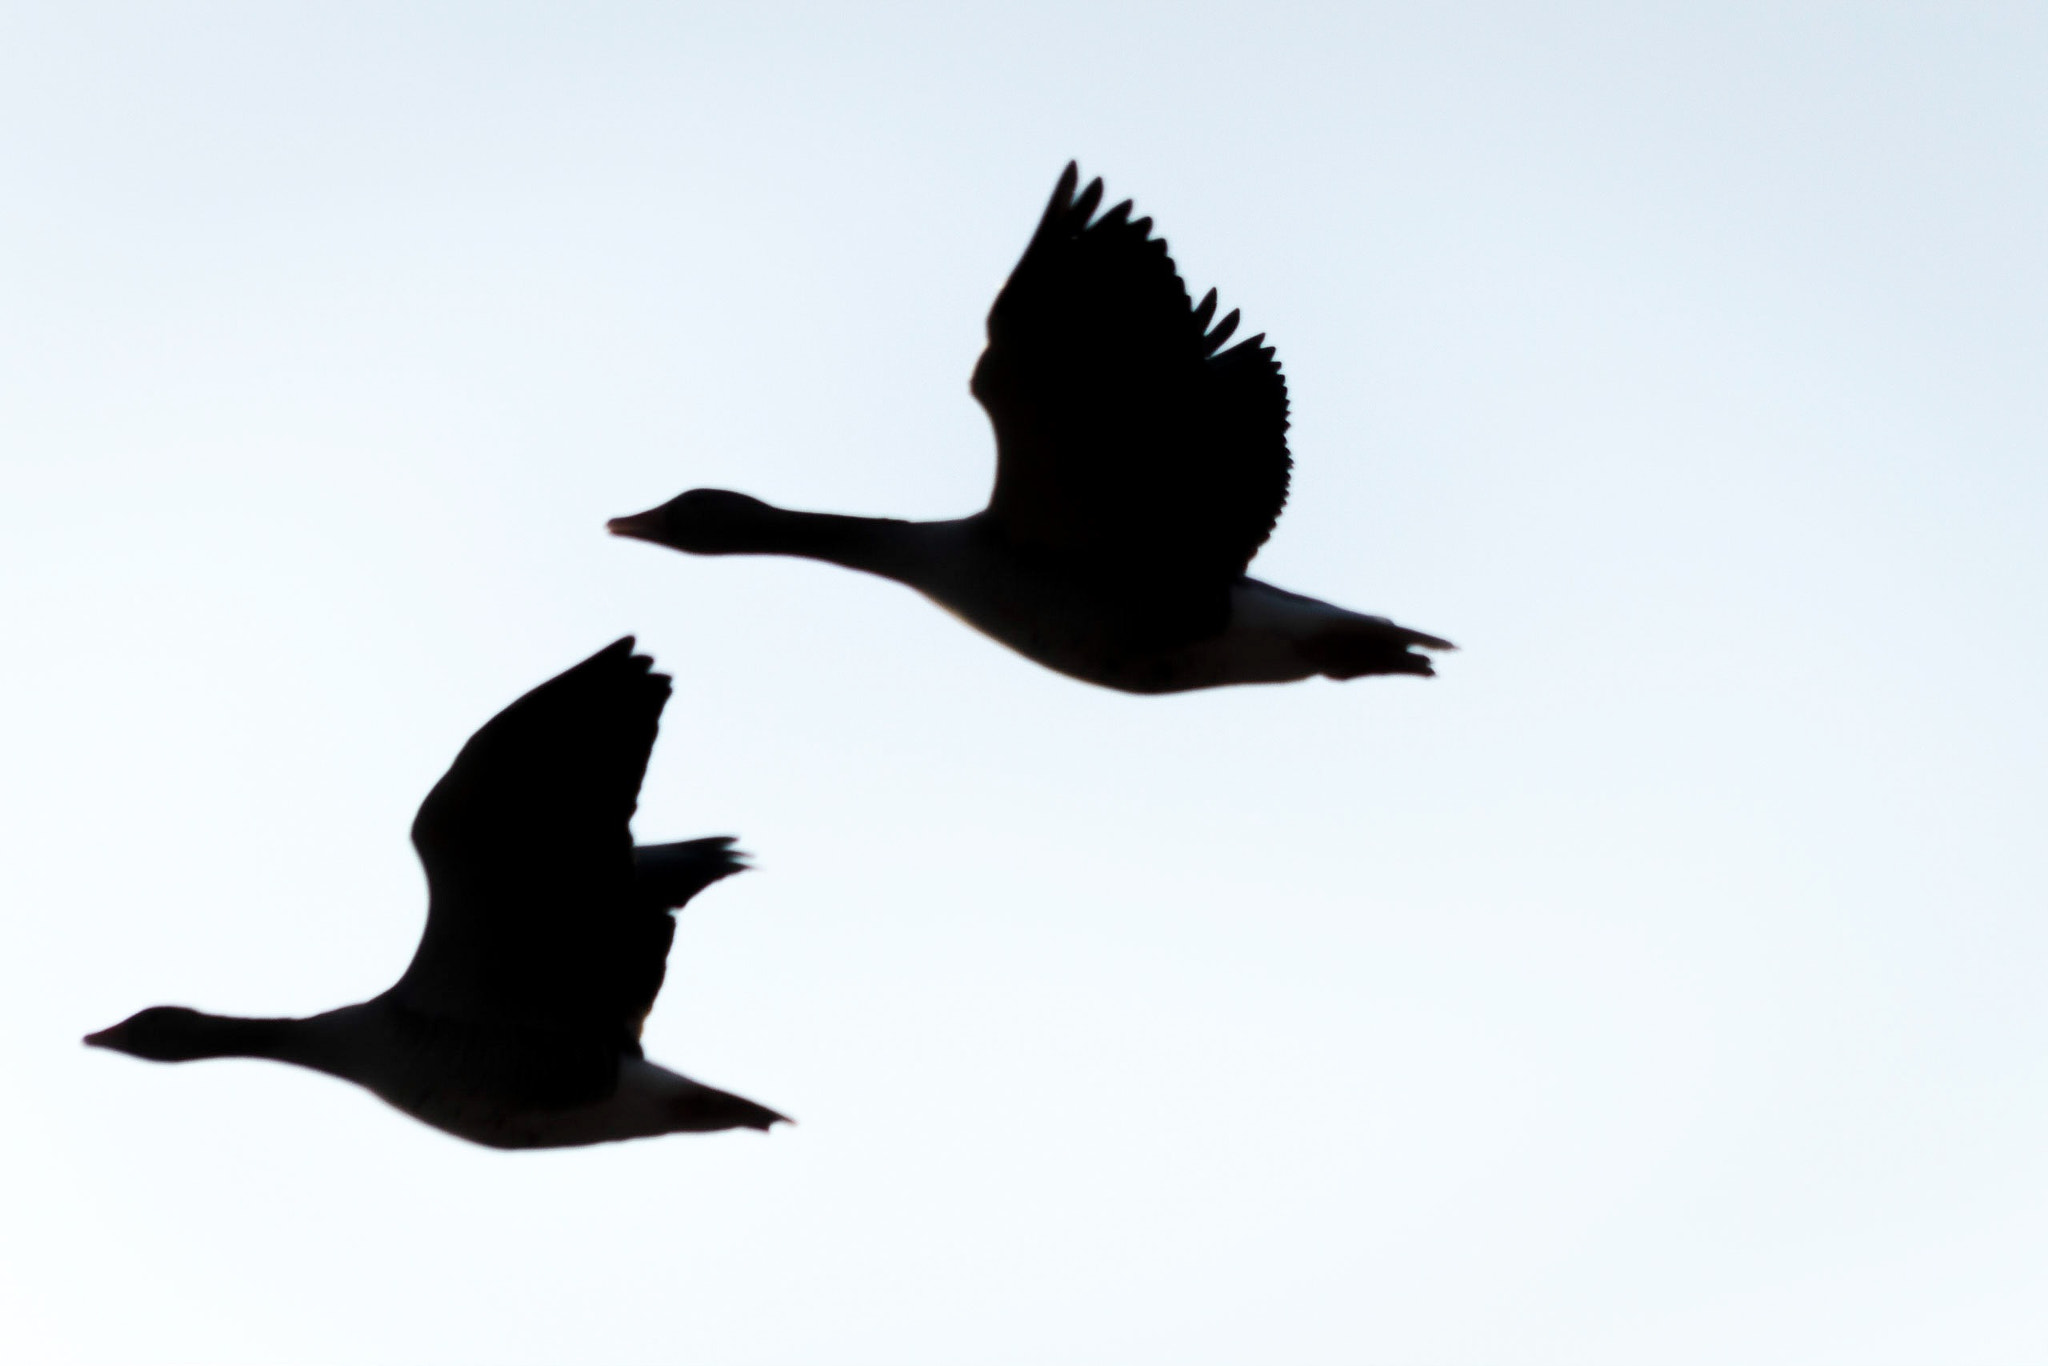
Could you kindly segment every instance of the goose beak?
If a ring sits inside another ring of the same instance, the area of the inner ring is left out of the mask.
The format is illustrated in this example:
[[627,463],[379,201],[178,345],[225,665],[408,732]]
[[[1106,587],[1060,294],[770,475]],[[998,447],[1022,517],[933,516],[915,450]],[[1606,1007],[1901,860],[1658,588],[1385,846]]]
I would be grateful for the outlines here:
[[118,1025],[83,1036],[82,1042],[87,1046],[102,1047],[111,1046],[112,1038]]
[[663,524],[662,509],[656,508],[638,514],[610,519],[607,523],[607,530],[614,535],[658,542]]

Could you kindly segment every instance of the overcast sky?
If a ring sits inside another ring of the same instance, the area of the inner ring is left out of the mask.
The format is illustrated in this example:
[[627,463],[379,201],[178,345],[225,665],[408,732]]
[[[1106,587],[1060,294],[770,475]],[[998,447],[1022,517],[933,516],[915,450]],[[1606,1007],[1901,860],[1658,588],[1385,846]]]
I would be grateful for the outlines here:
[[[61,1363],[691,1363],[695,1366],[1239,1366],[1243,1363],[2007,1363],[2048,1358],[2048,923],[2043,914],[2048,464],[2048,10],[2021,4],[1450,5],[98,4],[0,6],[0,704],[0,1069],[0,1328],[13,1360]],[[603,521],[706,483],[829,511],[942,518],[981,506],[993,444],[966,387],[987,309],[1069,157],[1156,220],[1185,276],[1275,343],[1294,397],[1295,492],[1257,574],[1460,642],[1440,676],[1128,698],[1040,670],[896,586],[809,562],[693,559],[603,535]],[[465,1146],[332,1079],[256,1061],[156,1067],[79,1047],[78,1036],[152,1003],[304,1015],[381,991],[409,960],[425,901],[406,826],[463,739],[509,699],[629,630],[677,679],[635,829],[644,840],[736,833],[760,864],[686,910],[649,1055],[797,1117],[795,1128],[518,1155]]]

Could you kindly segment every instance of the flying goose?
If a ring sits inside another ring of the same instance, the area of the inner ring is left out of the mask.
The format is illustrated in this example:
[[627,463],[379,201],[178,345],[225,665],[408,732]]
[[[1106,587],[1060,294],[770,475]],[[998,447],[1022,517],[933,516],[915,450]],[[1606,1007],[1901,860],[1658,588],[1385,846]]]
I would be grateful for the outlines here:
[[663,981],[677,910],[708,885],[745,867],[727,836],[635,848],[628,828],[670,685],[624,638],[513,702],[473,736],[421,805],[411,834],[427,875],[431,906],[417,953],[399,982],[374,999],[307,1018],[249,1020],[160,1005],[85,1038],[85,1043],[164,1063],[216,1057],[268,1058],[312,1068],[364,1086],[395,1107],[452,1135],[497,1148],[562,1147],[680,1132],[769,1127],[784,1116],[646,1061],[638,1037]]
[[1143,694],[1235,684],[1434,671],[1421,649],[1453,649],[1446,640],[1249,579],[1244,570],[1275,524],[1289,488],[1286,382],[1262,334],[1221,350],[1239,321],[1235,309],[1212,328],[1216,291],[1194,306],[1149,218],[1131,219],[1129,200],[1095,217],[1104,190],[1098,178],[1076,197],[1078,166],[1069,163],[1020,262],[996,298],[970,388],[995,426],[998,465],[989,507],[965,519],[921,522],[788,511],[730,490],[694,489],[657,508],[609,522],[611,532],[698,554],[784,554],[818,559],[900,581],[1026,657],[1081,680]]

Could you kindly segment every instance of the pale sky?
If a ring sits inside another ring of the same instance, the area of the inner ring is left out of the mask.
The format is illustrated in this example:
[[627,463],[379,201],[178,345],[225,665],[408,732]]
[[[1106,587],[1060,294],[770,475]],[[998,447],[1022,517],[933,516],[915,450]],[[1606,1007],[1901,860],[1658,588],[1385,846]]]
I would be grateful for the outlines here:
[[[2007,1363],[2048,1358],[2048,801],[2048,549],[2048,10],[2025,4],[1409,5],[65,4],[0,6],[0,610],[10,627],[0,748],[0,1070],[0,1345],[31,1363],[689,1363],[693,1366],[1237,1366],[1241,1363]],[[606,537],[603,520],[709,484],[823,511],[954,517],[986,498],[993,443],[966,386],[987,308],[1069,157],[1156,220],[1194,293],[1212,286],[1278,347],[1294,400],[1295,492],[1256,575],[1459,641],[1440,676],[1128,698],[1040,670],[896,586],[809,562],[696,559]],[[303,1015],[379,992],[408,961],[425,906],[410,816],[467,735],[512,697],[629,630],[677,680],[635,829],[647,841],[735,833],[760,864],[684,912],[649,1056],[797,1117],[796,1127],[520,1155],[463,1145],[332,1079],[256,1061],[152,1067],[77,1042],[146,1004]]]

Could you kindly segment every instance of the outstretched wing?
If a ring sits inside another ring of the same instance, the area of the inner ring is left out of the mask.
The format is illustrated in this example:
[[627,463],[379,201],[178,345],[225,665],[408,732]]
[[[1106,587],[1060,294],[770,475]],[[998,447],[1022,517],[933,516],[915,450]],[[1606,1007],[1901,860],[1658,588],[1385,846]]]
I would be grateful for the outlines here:
[[428,921],[414,960],[392,994],[421,1013],[535,1034],[564,1034],[630,1045],[660,986],[674,927],[664,901],[639,887],[629,824],[670,686],[626,637],[513,702],[474,735],[422,804],[412,832],[431,890]]
[[1139,592],[1205,591],[1237,579],[1270,532],[1286,499],[1289,475],[1285,379],[1262,335],[1220,351],[1238,321],[1234,310],[1211,330],[1215,292],[1193,307],[1163,241],[1150,236],[1150,219],[1131,219],[1128,200],[1094,219],[1103,194],[1099,178],[1077,196],[1078,168],[1070,162],[1025,253],[996,300],[988,319],[988,341],[971,386],[995,426],[999,463],[988,517],[1016,548],[1123,582]]

